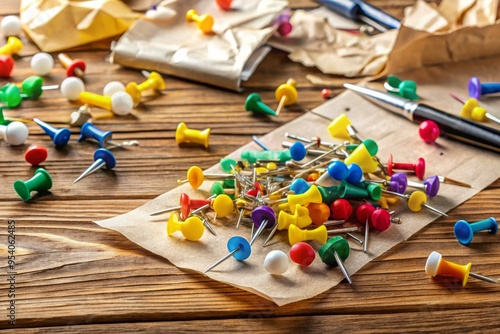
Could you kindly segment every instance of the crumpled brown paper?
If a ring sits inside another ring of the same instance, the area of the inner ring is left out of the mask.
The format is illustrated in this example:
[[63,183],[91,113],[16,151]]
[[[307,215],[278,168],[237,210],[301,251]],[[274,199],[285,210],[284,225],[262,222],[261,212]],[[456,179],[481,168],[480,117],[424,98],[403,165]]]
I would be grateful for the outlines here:
[[132,11],[121,0],[75,0],[71,1],[53,0],[21,0],[20,17],[24,30],[42,51],[50,52],[63,50],[121,34],[127,30],[141,15]]
[[[240,3],[241,7],[228,11],[223,11],[212,1],[190,0],[167,0],[158,5],[157,10],[149,12],[145,19],[139,21],[118,41],[113,49],[112,61],[123,66],[156,71],[233,90],[239,90],[245,66],[258,64],[266,52],[259,55],[256,53],[274,32],[276,28],[270,25],[289,3],[284,0],[250,0]],[[186,12],[191,9],[195,9],[199,15],[210,14],[214,17],[213,35],[204,35],[195,24],[186,22]],[[257,55],[257,60],[251,57]]]
[[[432,145],[424,143],[419,137],[417,125],[378,107],[352,92],[346,92],[321,106],[261,138],[264,143],[272,149],[279,149],[286,131],[307,138],[319,136],[333,142],[341,140],[332,139],[327,129],[330,121],[341,114],[346,113],[361,137],[374,139],[379,145],[378,157],[385,163],[390,153],[399,162],[416,161],[418,157],[424,157],[427,165],[426,176],[440,175],[471,184],[473,188],[465,188],[442,183],[438,196],[427,200],[429,205],[446,212],[473,196],[500,177],[498,154],[442,138]],[[235,230],[236,214],[229,218],[219,219],[213,224],[217,237],[206,231],[198,242],[186,241],[178,231],[170,237],[165,233],[168,214],[150,218],[149,213],[165,208],[179,205],[179,194],[185,192],[194,198],[207,198],[211,183],[206,180],[200,190],[192,190],[189,185],[183,185],[164,194],[129,213],[96,223],[103,227],[118,231],[133,242],[167,259],[176,266],[201,272],[228,253],[226,243],[231,236],[240,235],[249,238],[251,228],[246,224]],[[257,294],[282,305],[313,297],[337,285],[344,278],[338,268],[328,268],[317,256],[310,267],[302,268],[292,262],[283,276],[272,276],[264,269],[263,262],[267,252],[277,249],[289,252],[286,231],[278,231],[269,247],[261,247],[267,233],[254,243],[251,257],[241,263],[231,258],[207,273],[209,277]],[[473,74],[489,82],[500,70],[500,57],[485,60],[450,64],[440,67],[430,67],[400,74],[400,78],[415,80],[418,85],[418,93],[425,103],[459,115],[461,104],[449,97],[448,93],[453,92],[460,96],[467,96],[467,81]],[[345,264],[348,272],[352,275],[373,259],[409,237],[440,216],[423,209],[418,213],[409,212],[404,199],[390,209],[404,222],[400,225],[394,224],[384,232],[371,231],[368,255],[364,254],[358,244],[351,242],[351,253]],[[489,98],[481,102],[498,117],[500,108],[500,99]],[[230,155],[238,160],[242,149],[259,149],[253,142]],[[206,172],[220,172],[219,166],[214,166]],[[316,242],[311,242],[316,250],[320,247]],[[384,90],[379,82],[374,88]],[[409,176],[413,180],[419,182],[414,176]],[[426,275],[423,267],[421,275]],[[353,276],[354,286],[357,280]]]
[[500,23],[496,21],[498,0],[444,0],[439,6],[423,1],[417,1],[414,6],[406,8],[405,17],[399,30],[392,30],[372,37],[351,34],[337,29],[331,22],[315,12],[296,11],[291,19],[294,29],[288,37],[274,37],[269,41],[270,45],[289,52],[289,58],[306,66],[315,66],[326,74],[342,75],[348,77],[377,76],[435,64],[481,58],[500,54],[500,45],[495,39],[500,33]]

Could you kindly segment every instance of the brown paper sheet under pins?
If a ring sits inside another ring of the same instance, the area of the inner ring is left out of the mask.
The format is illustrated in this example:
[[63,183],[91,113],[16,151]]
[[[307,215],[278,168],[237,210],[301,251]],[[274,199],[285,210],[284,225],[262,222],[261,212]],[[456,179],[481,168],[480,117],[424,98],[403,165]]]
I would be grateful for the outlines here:
[[[307,138],[318,136],[334,142],[327,130],[330,120],[345,112],[358,131],[361,138],[372,138],[380,145],[378,155],[383,162],[391,153],[401,161],[412,161],[421,156],[426,159],[427,167],[426,175],[442,175],[471,184],[471,189],[442,183],[439,195],[428,200],[428,204],[446,212],[466,201],[500,177],[498,167],[499,155],[440,137],[436,144],[430,145],[423,142],[418,135],[418,126],[376,106],[352,92],[346,92],[321,106],[261,138],[271,149],[279,149],[285,133],[289,132]],[[250,236],[250,227],[243,225],[236,231],[237,212],[233,217],[218,220],[213,224],[217,237],[206,231],[199,242],[188,242],[180,235],[166,236],[166,218],[153,220],[148,214],[163,208],[178,205],[179,194],[184,191],[193,197],[208,197],[211,182],[206,181],[200,189],[194,190],[188,185],[183,185],[164,194],[131,212],[111,219],[95,222],[101,226],[118,231],[135,243],[167,259],[176,266],[202,272],[211,264],[227,253],[226,242],[233,235]],[[207,274],[211,278],[257,294],[282,305],[309,298],[329,290],[343,280],[343,274],[336,268],[329,271],[318,255],[309,268],[301,268],[292,262],[283,277],[273,277],[264,269],[263,262],[266,254],[273,249],[289,251],[286,231],[279,231],[267,247],[260,247],[265,238],[256,242],[252,250],[253,254],[244,263],[231,259]],[[401,78],[415,80],[418,86],[417,92],[422,98],[422,102],[450,112],[459,113],[462,105],[448,96],[450,91],[467,97],[467,82],[471,76],[479,76],[485,83],[498,80],[494,73],[500,73],[500,62],[498,58],[466,63],[449,64],[444,67],[431,67],[410,73],[393,73]],[[361,246],[351,241],[351,248],[355,248],[344,264],[356,283],[355,273],[372,260],[415,233],[440,216],[424,209],[418,213],[411,212],[402,200],[391,208],[404,223],[393,226],[383,232],[371,231],[368,254],[363,253]],[[500,98],[485,98],[482,102],[490,111],[500,110]],[[236,160],[244,148],[259,149],[255,143],[251,143],[231,154]],[[369,85],[382,91],[382,83]],[[219,167],[214,165],[209,172],[220,172]],[[313,241],[312,246],[317,250],[320,246]]]

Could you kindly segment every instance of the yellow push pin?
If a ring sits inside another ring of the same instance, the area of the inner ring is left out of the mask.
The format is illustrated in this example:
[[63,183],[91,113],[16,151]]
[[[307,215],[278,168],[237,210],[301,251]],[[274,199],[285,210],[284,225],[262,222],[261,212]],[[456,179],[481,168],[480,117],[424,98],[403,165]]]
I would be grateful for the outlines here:
[[322,197],[320,192],[316,185],[311,185],[309,189],[305,192],[301,194],[291,194],[287,195],[287,198],[290,209],[293,215],[298,205],[305,205],[309,203],[322,203]]
[[2,55],[11,56],[20,52],[23,47],[23,44],[19,38],[12,36],[7,39],[7,43],[1,47],[0,48],[0,55]]
[[366,139],[354,149],[350,155],[343,161],[348,165],[353,163],[359,165],[364,173],[373,173],[378,170],[379,164],[375,157],[378,152],[378,146],[376,142],[370,139]]
[[500,119],[491,114],[487,112],[485,108],[480,107],[477,98],[470,98],[465,101],[456,95],[450,93],[450,97],[451,96],[463,104],[460,114],[460,116],[478,122],[487,122],[490,120],[500,125]]
[[427,196],[424,192],[420,191],[415,191],[409,195],[407,194],[401,194],[383,189],[382,188],[382,192],[400,197],[406,200],[409,209],[414,212],[420,212],[423,207],[431,211],[440,215],[448,216],[447,214],[435,208],[430,206],[426,203],[427,201]]
[[140,84],[138,84],[135,82],[131,82],[126,85],[125,90],[132,98],[135,105],[139,103],[142,97],[143,92],[149,90],[153,90],[158,91],[165,90],[166,86],[165,82],[162,76],[158,72],[151,72],[146,80]]
[[193,143],[202,145],[207,149],[209,145],[210,127],[202,131],[188,128],[184,122],[180,122],[178,126],[176,132],[175,139],[178,145],[185,143]]
[[183,184],[189,182],[189,183],[193,189],[197,189],[201,186],[205,179],[217,180],[230,179],[234,180],[235,176],[232,174],[205,174],[201,168],[197,166],[191,166],[187,172],[187,176],[185,180],[177,180],[178,184]]
[[290,214],[284,211],[280,211],[278,218],[278,223],[274,225],[273,230],[269,233],[268,237],[263,244],[264,248],[272,237],[273,237],[277,230],[288,229],[290,225],[295,225],[300,228],[306,227],[312,224],[312,220],[309,215],[309,210],[301,205],[297,205],[296,209],[294,214]]
[[328,230],[325,225],[321,225],[321,226],[315,229],[311,230],[307,230],[301,229],[294,225],[290,225],[288,231],[289,242],[292,246],[298,242],[310,240],[314,240],[321,244],[325,244],[328,239],[328,235],[350,232],[354,232],[359,230],[359,227],[351,227]]
[[455,263],[448,261],[442,259],[442,255],[434,250],[429,256],[426,262],[425,271],[428,275],[432,277],[436,276],[441,275],[451,276],[459,278],[462,282],[462,286],[465,286],[468,280],[468,277],[471,276],[481,280],[496,284],[500,283],[500,280],[496,280],[470,271],[472,263],[469,262],[467,265],[459,265]]
[[181,231],[181,232],[185,238],[191,241],[195,241],[199,240],[202,236],[204,232],[204,225],[201,219],[196,216],[192,216],[188,218],[183,222],[178,220],[180,219],[175,212],[168,218],[167,229],[167,234],[170,236],[177,231]]
[[198,27],[204,34],[208,34],[212,33],[212,28],[214,24],[214,20],[212,16],[208,14],[206,14],[199,16],[196,11],[197,10],[191,9],[186,14],[186,21],[189,22],[196,22],[196,23]]
[[298,93],[296,87],[296,82],[293,78],[289,78],[286,83],[279,86],[275,91],[275,97],[279,104],[275,112],[277,117],[285,105],[291,105],[297,102],[298,97]]
[[124,92],[117,92],[111,96],[105,96],[85,91],[81,91],[79,99],[83,104],[87,104],[111,111],[117,115],[123,116],[128,114],[132,111],[133,107],[133,101],[131,97],[128,93]]

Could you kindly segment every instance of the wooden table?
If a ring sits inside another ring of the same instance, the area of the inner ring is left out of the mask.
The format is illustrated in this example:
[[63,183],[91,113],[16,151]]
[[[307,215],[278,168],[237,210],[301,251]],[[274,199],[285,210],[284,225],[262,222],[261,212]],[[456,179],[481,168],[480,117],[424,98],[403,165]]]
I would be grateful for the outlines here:
[[[267,100],[273,100],[274,89],[290,77],[295,78],[300,89],[300,102],[275,118],[253,117],[242,109],[246,93],[239,94],[167,76],[168,89],[160,96],[142,104],[133,116],[113,118],[96,122],[100,126],[113,131],[115,140],[140,140],[140,146],[114,152],[119,163],[113,172],[99,172],[74,186],[72,182],[90,163],[96,146],[90,142],[76,143],[79,128],[72,127],[73,139],[67,147],[57,150],[39,127],[30,124],[30,134],[26,146],[12,147],[0,142],[0,197],[1,245],[8,245],[8,220],[15,221],[15,289],[16,325],[8,323],[8,264],[6,247],[2,247],[1,266],[2,270],[0,326],[23,332],[69,331],[103,333],[133,331],[182,332],[350,332],[405,332],[416,331],[455,332],[499,330],[500,287],[473,279],[464,289],[447,279],[433,280],[424,274],[424,264],[431,250],[439,250],[455,262],[465,264],[474,253],[473,270],[495,277],[500,275],[500,237],[478,238],[471,247],[458,247],[452,231],[453,224],[459,219],[474,221],[493,216],[500,217],[500,180],[419,232],[373,261],[353,276],[354,286],[344,283],[312,299],[280,307],[251,293],[214,281],[200,274],[178,269],[166,260],[139,247],[118,233],[101,228],[92,222],[125,213],[174,188],[192,164],[207,168],[217,163],[219,159],[251,140],[252,135],[261,136],[283,125],[324,102],[317,87],[313,87],[305,78],[306,74],[320,74],[318,70],[290,62],[285,53],[273,50],[245,86],[248,91],[257,91]],[[109,40],[67,51],[71,57],[84,59],[89,63],[86,78],[88,91],[99,92],[108,81],[144,81],[138,70],[125,69],[105,62],[109,52]],[[54,184],[50,194],[37,197],[29,203],[22,202],[11,187],[16,179],[28,180],[35,170],[24,161],[23,154],[29,144],[42,144],[49,149],[49,158],[43,165],[52,175]],[[77,107],[61,97],[58,92],[47,92],[39,101],[23,101],[22,108],[7,112],[13,117],[39,117],[47,122],[61,125]],[[174,139],[176,125],[182,121],[196,129],[212,128],[209,148],[179,148]],[[29,43],[16,63],[14,80],[21,80],[32,74],[29,63],[36,47]],[[403,8],[412,4],[413,0],[371,1],[396,17],[402,17]],[[19,0],[1,2],[0,16],[19,13]],[[59,83],[66,75],[58,64],[46,80],[47,84]],[[313,1],[290,1],[293,8],[307,8],[316,6]],[[1,78],[0,85],[8,82]]]

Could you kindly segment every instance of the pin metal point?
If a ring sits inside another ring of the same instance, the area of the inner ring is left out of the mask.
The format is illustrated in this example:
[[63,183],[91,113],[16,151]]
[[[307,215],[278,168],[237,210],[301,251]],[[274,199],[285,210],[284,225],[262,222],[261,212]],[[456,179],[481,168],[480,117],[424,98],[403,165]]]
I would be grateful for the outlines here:
[[368,218],[366,220],[365,227],[364,242],[363,247],[363,251],[366,255],[367,253],[369,232],[369,220]]
[[83,178],[95,172],[100,169],[105,167],[108,169],[114,168],[116,164],[116,160],[113,154],[108,150],[103,148],[99,148],[94,153],[94,163],[77,178],[73,183],[77,182]]

